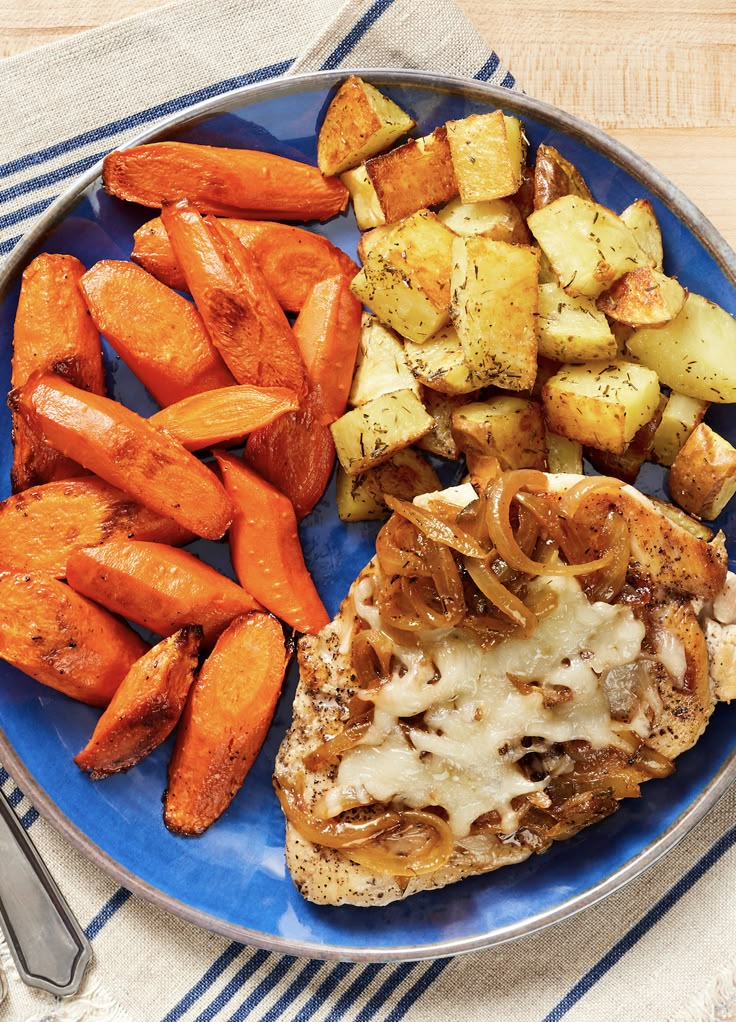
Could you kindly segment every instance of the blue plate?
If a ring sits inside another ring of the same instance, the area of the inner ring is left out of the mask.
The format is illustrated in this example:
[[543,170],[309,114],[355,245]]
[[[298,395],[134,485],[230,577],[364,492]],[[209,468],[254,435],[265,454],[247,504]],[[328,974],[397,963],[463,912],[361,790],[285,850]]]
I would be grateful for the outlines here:
[[[646,784],[642,799],[626,801],[616,815],[527,862],[435,892],[414,896],[410,904],[371,909],[315,907],[301,899],[285,870],[283,817],[271,787],[271,768],[288,721],[296,674],[292,673],[264,750],[229,811],[199,839],[174,838],[163,826],[161,801],[171,742],[126,774],[94,784],[73,765],[72,756],[87,742],[98,713],[36,683],[5,664],[0,664],[0,759],[48,819],[74,844],[126,887],[189,920],[242,942],[295,954],[358,960],[416,959],[456,953],[525,935],[593,903],[645,869],[686,833],[736,777],[736,734],[732,710],[720,705],[698,747],[679,758],[675,776]],[[667,273],[736,314],[736,260],[729,248],[691,203],[652,168],[600,132],[544,104],[486,85],[407,72],[363,72],[416,118],[421,135],[447,120],[500,107],[523,118],[532,148],[542,142],[557,146],[583,173],[597,200],[619,212],[638,196],[651,199],[663,231]],[[134,141],[167,138],[264,150],[316,163],[316,135],[330,97],[345,72],[302,77],[249,88],[192,109]],[[88,266],[102,258],[129,258],[133,232],[152,212],[109,197],[102,190],[98,166],[50,208],[41,225],[17,247],[0,284],[0,390],[9,388],[13,320],[22,268],[39,251],[71,253]],[[301,528],[306,559],[330,613],[335,613],[353,578],[373,554],[374,525],[344,525],[337,519],[333,486]],[[150,396],[110,349],[105,350],[110,393],[145,415],[156,410]],[[351,213],[314,227],[354,257],[358,234]],[[0,424],[0,495],[9,494],[10,418],[3,407]],[[229,574],[226,545],[195,543],[196,552]],[[715,426],[736,442],[732,409],[714,412]],[[655,492],[664,492],[660,471],[648,468],[642,485]],[[721,524],[736,541],[734,511]]]

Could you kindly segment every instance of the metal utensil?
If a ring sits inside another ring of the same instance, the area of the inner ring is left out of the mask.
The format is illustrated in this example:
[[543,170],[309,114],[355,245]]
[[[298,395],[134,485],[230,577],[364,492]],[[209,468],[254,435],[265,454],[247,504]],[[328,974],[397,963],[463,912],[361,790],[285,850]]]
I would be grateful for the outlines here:
[[26,832],[8,803],[6,798],[0,791],[0,924],[20,975],[26,984],[63,996],[77,992],[92,953],[90,944]]

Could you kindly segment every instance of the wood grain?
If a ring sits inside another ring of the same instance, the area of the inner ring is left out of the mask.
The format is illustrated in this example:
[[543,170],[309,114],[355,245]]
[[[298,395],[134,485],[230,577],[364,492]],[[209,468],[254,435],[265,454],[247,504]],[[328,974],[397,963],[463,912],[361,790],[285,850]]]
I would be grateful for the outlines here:
[[[631,0],[562,0],[554,5],[550,0],[455,0],[460,8],[513,72],[524,90],[602,128],[637,152],[668,176],[713,222],[736,249],[736,198],[732,184],[736,167],[736,13],[732,0],[658,0],[656,8]],[[162,5],[171,0],[115,0],[1,0],[0,57],[12,55]]]

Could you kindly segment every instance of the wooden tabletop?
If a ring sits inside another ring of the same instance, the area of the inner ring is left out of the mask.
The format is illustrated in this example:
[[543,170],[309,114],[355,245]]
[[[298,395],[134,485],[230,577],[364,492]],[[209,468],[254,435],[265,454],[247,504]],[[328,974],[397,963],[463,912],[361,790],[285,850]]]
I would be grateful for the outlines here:
[[[516,76],[521,87],[529,94],[552,103],[608,131],[661,170],[692,199],[736,250],[736,12],[732,0],[659,0],[653,9],[636,0],[577,0],[563,5],[547,0],[455,0]],[[8,56],[164,4],[167,0],[94,0],[3,0],[0,56]]]

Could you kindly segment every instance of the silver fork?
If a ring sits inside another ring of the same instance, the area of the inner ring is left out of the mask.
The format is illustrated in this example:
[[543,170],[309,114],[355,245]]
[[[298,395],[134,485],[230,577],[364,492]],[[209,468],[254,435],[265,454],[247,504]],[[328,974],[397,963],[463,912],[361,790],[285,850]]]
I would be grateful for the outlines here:
[[[0,925],[21,978],[26,984],[63,996],[77,992],[92,954],[90,944],[25,830],[10,806],[4,794],[0,792],[0,920]],[[0,969],[0,1000],[6,995]]]

